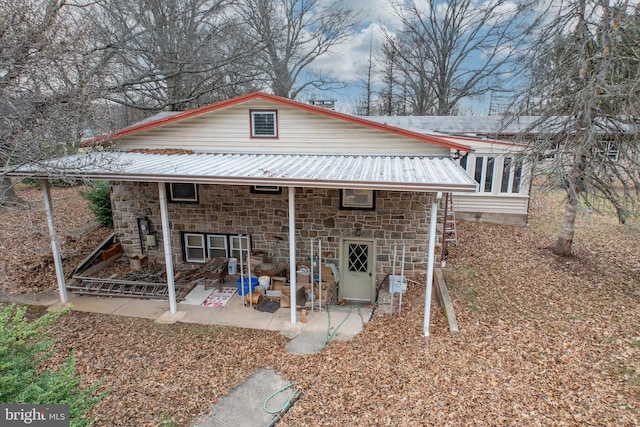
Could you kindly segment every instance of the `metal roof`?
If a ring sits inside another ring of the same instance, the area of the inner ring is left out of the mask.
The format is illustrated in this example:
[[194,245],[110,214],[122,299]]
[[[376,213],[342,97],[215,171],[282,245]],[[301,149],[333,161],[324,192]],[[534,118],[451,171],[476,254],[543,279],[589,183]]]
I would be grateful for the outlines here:
[[240,185],[262,185],[334,188],[372,189],[410,191],[475,192],[477,183],[458,165],[448,157],[416,156],[336,155],[237,154],[204,153],[182,154],[169,154],[126,152],[91,152],[24,166],[5,172],[9,176],[29,176],[47,178],[83,178],[130,181],[163,182],[187,182]]
[[438,132],[450,134],[485,135],[512,135],[524,132],[539,132],[539,129],[532,130],[541,117],[537,116],[367,116],[366,119],[391,126],[402,128],[419,133]]

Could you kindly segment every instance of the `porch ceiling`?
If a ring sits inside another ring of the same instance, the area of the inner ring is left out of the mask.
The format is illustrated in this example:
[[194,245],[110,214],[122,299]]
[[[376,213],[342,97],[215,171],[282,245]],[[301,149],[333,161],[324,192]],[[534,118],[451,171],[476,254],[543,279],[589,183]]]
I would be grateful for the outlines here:
[[8,176],[46,178],[83,178],[129,181],[162,182],[191,182],[211,184],[289,186],[302,187],[369,189],[407,191],[452,192],[475,192],[477,184],[465,171],[448,157],[409,156],[343,155],[232,154],[201,153],[185,154],[168,154],[125,152],[92,152],[26,165],[3,172]]

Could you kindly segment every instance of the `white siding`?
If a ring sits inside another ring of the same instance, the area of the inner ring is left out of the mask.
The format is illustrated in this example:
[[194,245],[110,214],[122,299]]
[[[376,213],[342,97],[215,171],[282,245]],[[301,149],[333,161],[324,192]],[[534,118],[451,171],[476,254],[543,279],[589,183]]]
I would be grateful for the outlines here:
[[[360,154],[417,155],[449,155],[449,149],[444,147],[412,139],[287,106],[274,104],[264,100],[255,100],[148,130],[120,139],[117,146],[122,149],[144,148],[149,149],[160,149],[177,148],[198,151],[225,153],[231,152],[238,153]],[[276,109],[278,113],[278,139],[250,138],[250,109]]]
[[527,214],[529,197],[526,195],[497,195],[475,194],[454,194],[454,212],[487,213],[512,214]]

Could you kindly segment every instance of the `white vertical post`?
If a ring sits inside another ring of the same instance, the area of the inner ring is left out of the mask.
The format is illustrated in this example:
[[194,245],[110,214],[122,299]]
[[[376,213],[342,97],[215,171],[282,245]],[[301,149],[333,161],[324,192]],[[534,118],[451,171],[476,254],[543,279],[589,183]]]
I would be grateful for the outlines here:
[[[319,300],[318,311],[322,311],[322,250],[321,239],[322,238],[318,237],[318,266],[319,288]],[[313,279],[312,282],[313,284]]]
[[58,243],[54,220],[50,191],[50,184],[48,180],[44,179],[41,182],[41,186],[43,190],[46,214],[47,218],[49,231],[56,274],[59,289],[60,299],[62,303],[66,303],[68,300],[65,281],[60,248]]
[[170,235],[167,202],[165,183],[159,181],[158,185],[163,239],[167,279],[167,283],[169,294],[170,313],[174,314],[177,313],[177,309],[173,263],[172,256]]
[[288,189],[289,217],[289,245],[290,279],[290,287],[291,323],[295,325],[297,321],[296,312],[296,291],[297,287],[296,280],[296,250],[295,237],[296,233],[295,224],[295,187],[291,186]]
[[425,300],[424,319],[423,323],[424,341],[427,347],[429,344],[429,336],[430,314],[432,291],[433,274],[435,254],[435,243],[436,233],[437,215],[438,203],[442,196],[442,193],[438,192],[432,203],[430,215],[429,237],[428,248],[428,259],[426,285]]
[[315,239],[311,238],[310,243],[310,258],[311,262],[310,263],[311,266],[310,271],[311,293],[311,312],[315,311],[314,310],[315,300],[315,294],[314,271],[314,240]]
[[[252,309],[253,290],[252,292],[252,280],[251,259],[251,253],[250,248],[248,243],[247,248],[247,267],[249,288],[249,305]],[[243,284],[243,290],[244,288],[244,282]]]
[[245,297],[245,293],[244,289],[245,283],[244,266],[243,255],[244,257],[243,250],[243,245],[242,234],[238,234],[239,255],[240,277],[240,287],[241,303],[244,307]]
[[402,303],[403,295],[403,286],[404,288],[406,282],[405,279],[404,273],[405,257],[405,245],[403,242],[402,251],[401,273],[400,276],[400,289],[398,301],[398,314],[402,313],[401,312]]
[[394,243],[393,258],[393,263],[392,272],[391,276],[387,276],[389,277],[389,283],[390,303],[391,309],[389,314],[393,315],[394,311],[394,302],[393,281],[395,280],[396,276],[396,269],[397,247],[397,243],[398,242]]

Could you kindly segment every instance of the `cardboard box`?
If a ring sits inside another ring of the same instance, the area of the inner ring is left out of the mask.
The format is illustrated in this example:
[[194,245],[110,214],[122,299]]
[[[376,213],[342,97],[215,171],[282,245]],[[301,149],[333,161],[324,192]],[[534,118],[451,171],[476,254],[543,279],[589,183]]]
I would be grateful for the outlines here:
[[281,308],[285,308],[290,307],[290,286],[288,285],[283,285],[281,289],[280,306]]
[[[264,257],[262,256],[258,256],[252,255],[251,254],[250,259],[245,259],[243,256],[243,269],[246,275],[248,270],[249,265],[248,264],[250,263],[252,274],[254,274],[255,269],[258,265],[263,263],[264,261]],[[237,265],[240,266],[240,262],[238,261]]]
[[[280,307],[285,308],[290,307],[290,295],[291,289],[290,285],[286,285],[281,289],[282,295],[280,301]],[[304,287],[300,286],[297,290],[296,297],[296,302],[297,306],[304,306],[306,303],[306,296],[305,292]]]
[[329,266],[323,265],[321,269],[322,276],[322,280],[328,282],[335,282],[335,278],[333,274],[333,271]]
[[310,283],[310,274],[307,274],[296,272],[296,281],[299,285],[300,284]]
[[287,281],[286,277],[275,276],[271,278],[270,290],[281,290],[283,286],[285,286],[287,282]]
[[148,260],[148,256],[146,255],[137,255],[130,258],[130,269],[133,271],[137,271],[141,270],[141,268],[147,264]]

